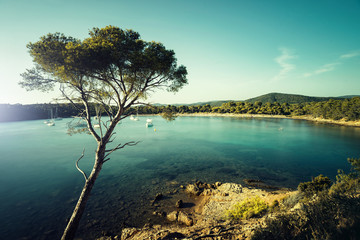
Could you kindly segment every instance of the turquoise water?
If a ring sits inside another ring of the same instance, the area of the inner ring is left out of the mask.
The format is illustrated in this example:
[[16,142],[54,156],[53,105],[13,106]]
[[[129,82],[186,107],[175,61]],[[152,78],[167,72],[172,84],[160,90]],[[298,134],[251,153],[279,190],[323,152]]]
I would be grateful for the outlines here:
[[[167,122],[159,117],[153,117],[154,127],[145,128],[146,117],[141,117],[138,122],[126,119],[116,128],[117,136],[114,142],[141,141],[138,145],[120,150],[112,154],[111,159],[105,164],[93,191],[77,235],[85,239],[101,236],[101,232],[116,233],[124,226],[141,226],[148,221],[152,220],[150,202],[158,192],[165,192],[187,183],[197,180],[208,182],[227,181],[242,183],[243,178],[259,179],[269,184],[286,187],[294,188],[302,181],[307,181],[321,173],[334,179],[338,169],[348,170],[349,166],[346,160],[349,157],[360,157],[360,128],[355,128],[326,125],[287,119],[262,119],[222,117],[179,117],[173,122]],[[85,147],[85,156],[80,162],[80,167],[89,172],[92,166],[96,142],[88,134],[67,135],[66,123],[71,120],[65,119],[57,122],[55,127],[49,127],[41,121],[32,121],[8,123],[0,123],[0,233],[1,239],[55,239],[59,238],[73,209],[84,182],[83,176],[76,170],[74,164]]]

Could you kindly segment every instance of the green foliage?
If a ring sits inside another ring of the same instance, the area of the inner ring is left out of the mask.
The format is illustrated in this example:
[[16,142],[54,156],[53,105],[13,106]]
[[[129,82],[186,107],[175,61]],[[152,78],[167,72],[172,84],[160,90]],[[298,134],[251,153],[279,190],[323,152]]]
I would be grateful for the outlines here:
[[[258,228],[251,239],[270,239],[268,240],[282,239],[360,239],[360,204],[360,186],[359,182],[360,174],[360,159],[353,158],[349,158],[348,161],[352,166],[351,172],[347,175],[340,169],[336,178],[336,182],[332,185],[329,191],[327,191],[330,182],[328,178],[321,175],[315,178],[310,182],[299,184],[299,190],[303,192],[299,194],[294,194],[292,198],[284,199],[282,206],[287,207],[283,211],[280,209],[280,213],[270,218],[266,219],[267,228]],[[297,202],[301,202],[301,208],[297,211],[286,211],[293,207]],[[313,194],[318,193],[316,198],[301,198],[301,194]]]
[[336,177],[336,183],[331,186],[330,191],[329,193],[333,196],[345,196],[356,197],[360,189],[360,157],[359,159],[353,158],[347,158],[348,162],[350,163],[352,167],[350,173],[346,174],[343,170],[338,170],[338,174]]
[[[360,97],[356,97],[352,99],[338,100],[332,100],[328,102],[321,102],[302,104],[292,104],[284,103],[280,104],[267,102],[268,103],[257,102],[254,104],[247,102],[236,102],[232,101],[223,103],[221,106],[211,106],[210,104],[198,105],[184,105],[176,106],[172,105],[164,106],[149,106],[145,105],[139,106],[135,108],[125,110],[131,114],[157,114],[170,111],[173,113],[197,113],[201,112],[246,114],[288,115],[296,116],[309,115],[316,117],[323,117],[333,119],[360,120]],[[38,115],[30,116],[32,111],[36,112],[37,105],[28,105],[29,111],[29,115],[21,119],[22,113],[17,114],[16,119],[21,120],[37,119],[46,117]],[[63,106],[66,111],[63,115],[63,117],[76,115],[77,109],[71,106]],[[5,108],[10,109],[19,109],[21,106],[13,105],[0,106],[0,110]],[[11,121],[11,115],[2,115],[3,118],[10,118],[8,121]],[[91,110],[94,115],[93,107],[90,103]],[[6,121],[1,119],[1,115],[0,116],[0,121]],[[20,110],[16,110],[17,112],[21,112]]]
[[329,194],[333,196],[345,196],[343,195],[352,196],[356,196],[360,186],[359,182],[359,178],[355,178],[353,174],[345,174],[343,170],[339,170],[337,175],[336,178],[336,184],[332,185],[330,189]]
[[161,115],[166,121],[171,122],[169,121],[173,121],[175,120],[177,116],[171,111],[167,110],[169,111],[163,111],[161,114]]
[[331,180],[327,177],[320,174],[320,175],[312,179],[312,181],[308,182],[300,183],[298,186],[298,190],[308,196],[311,196],[318,193],[322,191],[330,188],[331,184]]
[[265,220],[267,228],[258,228],[251,239],[258,240],[262,239],[273,240],[282,239],[286,240],[299,239],[312,239],[316,240],[329,239],[359,239],[360,235],[360,217],[358,213],[360,212],[360,202],[358,198],[333,198],[328,195],[324,195],[324,196],[315,201],[304,203],[301,212],[291,212],[281,213]]
[[244,219],[248,219],[252,217],[256,217],[259,216],[265,212],[266,212],[269,207],[267,203],[258,196],[250,199],[247,199],[239,203],[235,204],[232,208],[232,209],[226,211],[226,216],[231,219],[238,220]]
[[348,158],[348,162],[351,164],[353,172],[354,171],[355,171],[355,175],[356,173],[359,177],[360,171],[360,158],[356,159],[358,158]]
[[[79,102],[83,103],[86,110],[91,103],[100,105],[110,118],[116,118],[116,122],[120,121],[121,114],[129,110],[132,105],[139,104],[139,99],[146,99],[148,94],[159,88],[165,88],[169,91],[176,92],[187,83],[187,69],[183,66],[178,66],[174,51],[166,49],[163,44],[156,42],[147,42],[141,39],[139,33],[132,30],[125,30],[112,26],[101,28],[93,28],[89,33],[89,37],[83,40],[78,40],[60,33],[47,34],[34,43],[29,43],[27,46],[35,64],[34,69],[28,69],[21,75],[23,79],[19,84],[27,90],[38,90],[47,91],[52,90],[55,84],[61,84],[61,90],[66,99],[74,103]],[[112,111],[112,106],[117,106],[117,111]],[[84,114],[88,121],[91,120]]]

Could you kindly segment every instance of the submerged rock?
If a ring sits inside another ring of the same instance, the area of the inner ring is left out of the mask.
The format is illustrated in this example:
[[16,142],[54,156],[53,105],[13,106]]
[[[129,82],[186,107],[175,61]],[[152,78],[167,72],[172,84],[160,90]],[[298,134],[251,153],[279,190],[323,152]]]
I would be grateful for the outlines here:
[[182,200],[178,200],[175,205],[177,208],[182,208],[183,206],[183,201]]
[[155,203],[163,198],[163,194],[161,193],[157,193],[155,197],[151,202],[151,205],[154,205]]

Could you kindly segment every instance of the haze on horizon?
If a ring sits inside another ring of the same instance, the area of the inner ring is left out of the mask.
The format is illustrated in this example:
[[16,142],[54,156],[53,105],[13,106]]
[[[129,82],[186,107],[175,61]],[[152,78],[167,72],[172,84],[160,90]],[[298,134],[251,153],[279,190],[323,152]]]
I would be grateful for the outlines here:
[[16,1],[0,0],[0,22],[2,23],[0,43],[0,103],[45,103],[60,95],[58,91],[51,93],[27,92],[18,85],[21,73],[33,65],[26,47],[27,42],[34,42],[47,33],[59,32],[81,39],[86,38],[90,28],[111,25],[138,31],[144,40],[162,42],[167,48],[175,51],[178,63],[187,66],[189,84],[176,94],[164,92],[154,93],[147,101],[166,104],[203,102],[213,100],[243,100],[272,92],[277,92],[326,97],[330,96],[359,95],[360,91],[360,8],[360,2],[356,0],[334,1],[336,0],[302,1],[288,1],[284,0],[270,1],[231,0],[225,1],[206,0],[192,1],[139,0],[129,1],[90,1],[20,0]]

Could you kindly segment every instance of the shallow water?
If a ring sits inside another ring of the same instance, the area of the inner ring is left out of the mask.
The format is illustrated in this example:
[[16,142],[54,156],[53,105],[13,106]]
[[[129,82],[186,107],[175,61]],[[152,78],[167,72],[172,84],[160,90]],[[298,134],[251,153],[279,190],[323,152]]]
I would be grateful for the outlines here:
[[[79,238],[90,239],[94,236],[101,236],[101,232],[116,233],[124,226],[140,226],[149,221],[157,221],[151,215],[153,210],[149,203],[157,192],[165,192],[187,183],[197,180],[208,182],[222,181],[241,182],[245,178],[259,179],[273,185],[294,188],[302,181],[307,181],[321,173],[334,179],[338,169],[348,170],[349,166],[346,160],[349,157],[360,157],[360,129],[347,127],[318,124],[299,120],[281,119],[261,119],[226,117],[179,117],[173,122],[167,122],[159,117],[153,117],[154,127],[145,128],[146,117],[141,117],[138,122],[125,119],[116,129],[117,137],[114,142],[141,141],[137,146],[125,148],[112,154],[110,161],[105,164],[94,188],[78,233]],[[56,239],[60,237],[80,193],[84,181],[83,177],[75,168],[74,164],[85,147],[85,156],[80,162],[80,167],[89,172],[92,166],[95,148],[95,142],[90,135],[82,134],[71,136],[67,135],[66,123],[71,120],[66,119],[56,122],[56,127],[49,127],[41,121],[32,121],[8,123],[0,123],[0,235],[0,239]]]

